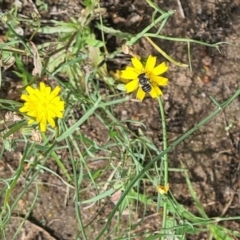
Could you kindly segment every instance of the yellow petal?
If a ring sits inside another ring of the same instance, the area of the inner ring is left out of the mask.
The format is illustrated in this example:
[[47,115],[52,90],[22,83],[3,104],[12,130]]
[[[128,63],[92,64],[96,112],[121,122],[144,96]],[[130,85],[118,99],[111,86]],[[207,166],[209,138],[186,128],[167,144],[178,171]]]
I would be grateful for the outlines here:
[[137,78],[140,73],[138,73],[138,72],[135,68],[131,67],[127,67],[126,69],[121,71],[121,78],[126,79],[131,79],[129,80]]
[[125,90],[126,88],[127,93],[132,92],[138,88],[138,79],[136,79],[130,82],[125,85]]
[[49,117],[55,118],[56,117],[62,117],[63,113],[60,111],[59,110],[57,107],[53,108],[53,105],[51,108],[50,106],[47,110],[47,114],[45,114]]
[[27,112],[28,111],[28,107],[26,107],[25,105],[18,110],[21,112]]
[[48,85],[47,88],[45,85],[45,88],[43,92],[41,93],[43,93],[45,98],[49,98],[49,97],[51,93],[51,89]]
[[155,90],[154,89],[153,87],[149,93],[152,98],[157,98],[158,95],[157,94]]
[[152,75],[151,74],[150,79],[158,85],[161,86],[166,86],[168,83],[168,79],[164,77]]
[[29,94],[33,94],[35,89],[29,86],[28,87],[27,85],[26,90]]
[[46,130],[46,123],[42,123],[41,121],[40,126],[40,130],[41,132],[45,132]]
[[162,63],[157,66],[152,70],[152,74],[157,75],[159,75],[167,71],[168,69],[168,67],[164,61],[163,63]]
[[145,69],[144,68],[142,64],[138,58],[134,57],[135,58],[131,58],[132,63],[134,68],[140,72],[141,72]]
[[63,112],[57,112],[56,115],[57,118],[63,118]]
[[162,91],[160,90],[158,86],[152,85],[152,88],[150,92],[149,93],[152,98],[156,98],[160,96],[161,94],[162,96]]
[[33,124],[35,121],[32,119],[31,118],[28,122],[29,125]]
[[166,194],[169,190],[169,183],[164,186],[160,185],[157,186],[157,191],[161,194]]
[[48,117],[47,122],[48,120],[48,122],[51,126],[53,129],[55,126],[55,122],[52,117]]
[[51,96],[52,98],[57,96],[59,94],[60,90],[61,90],[59,86],[56,86],[54,90],[51,92]]
[[29,95],[23,94],[21,95],[21,99],[25,101],[29,101],[30,99],[29,100]]
[[37,103],[41,100],[40,99],[38,95],[38,93],[35,88],[34,91],[30,94],[28,96],[25,100],[23,95],[22,94],[22,99],[29,102],[33,102]]
[[40,82],[40,91],[43,92],[45,91],[46,87],[45,83],[44,82]]
[[31,117],[36,117],[37,113],[37,109],[33,110],[28,110],[27,115]]
[[149,56],[146,63],[145,67],[145,71],[148,72],[152,72],[153,68],[154,69],[156,62],[156,57],[155,57],[151,55],[149,55]]
[[141,102],[143,100],[146,94],[142,89],[141,87],[140,87],[137,92],[136,98],[140,100]]
[[51,110],[52,108],[53,107],[55,111],[63,111],[64,109],[64,102],[62,101],[55,101],[55,98],[52,102],[52,107],[49,107]]

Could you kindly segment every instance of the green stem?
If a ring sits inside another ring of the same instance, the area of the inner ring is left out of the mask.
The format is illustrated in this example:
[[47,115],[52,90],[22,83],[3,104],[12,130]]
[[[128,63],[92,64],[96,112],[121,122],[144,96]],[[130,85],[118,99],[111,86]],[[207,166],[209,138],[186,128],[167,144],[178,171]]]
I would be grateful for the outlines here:
[[11,193],[13,189],[17,183],[18,179],[19,179],[23,169],[24,163],[24,159],[26,159],[27,154],[32,148],[34,146],[29,144],[31,143],[27,143],[26,145],[26,149],[28,149],[28,150],[24,152],[24,154],[16,171],[16,173],[13,177],[12,179],[13,179],[9,185],[5,195],[2,210],[0,215],[2,218],[2,214],[5,214],[8,207],[9,199]]
[[[87,240],[87,236],[85,230],[82,219],[82,216],[79,205],[80,201],[79,194],[80,189],[80,185],[82,181],[83,171],[83,166],[81,162],[80,174],[78,173],[77,174],[76,162],[77,162],[74,156],[71,146],[70,141],[72,141],[71,136],[70,138],[66,138],[66,142],[69,147],[70,158],[73,170],[73,173],[75,185],[75,202],[74,200],[75,206],[76,215],[78,222],[78,224],[82,234],[82,238],[83,240]],[[79,182],[78,175],[79,174],[79,178],[82,180],[80,181]],[[82,156],[81,157],[82,159]]]
[[173,10],[169,10],[169,11],[163,14],[148,26],[144,29],[138,34],[134,37],[132,37],[128,42],[127,40],[126,45],[132,45],[140,39],[145,34],[152,28],[157,24],[166,18],[170,18],[168,17],[175,13],[174,12]]
[[[161,120],[162,124],[162,128],[163,144],[163,151],[164,151],[168,148],[167,141],[167,133],[165,115],[163,103],[161,97],[159,97],[158,100],[159,105],[160,109]],[[162,159],[164,168],[164,185],[168,184],[168,156],[169,155],[165,154]],[[167,209],[167,201],[164,201],[163,208],[163,215],[162,226],[163,232],[166,227]],[[161,238],[163,239],[166,237],[164,236]],[[160,183],[161,185],[161,182]]]
[[[56,144],[50,145],[52,144],[48,144],[49,148],[48,150],[51,152],[51,156],[53,157],[56,162],[58,166],[66,177],[69,183],[70,181],[71,183],[72,179],[64,165],[61,161],[58,156],[53,149],[55,145]],[[43,132],[41,135],[44,141],[47,142],[48,140],[45,134]]]
[[170,37],[162,35],[158,35],[151,33],[146,33],[145,32],[144,37],[149,37],[162,39],[172,41],[182,42],[193,43],[207,46],[212,47],[217,47],[222,44],[231,44],[227,42],[218,42],[213,44],[207,43],[200,41],[192,39],[186,38],[180,38]]
[[[161,97],[159,97],[158,100],[159,105],[160,109],[161,119],[162,123],[162,127],[163,143],[163,151],[167,149],[168,148],[167,139],[167,134],[166,125],[165,114],[163,104]],[[166,185],[168,182],[168,158],[166,153],[163,157],[164,173],[164,184]]]

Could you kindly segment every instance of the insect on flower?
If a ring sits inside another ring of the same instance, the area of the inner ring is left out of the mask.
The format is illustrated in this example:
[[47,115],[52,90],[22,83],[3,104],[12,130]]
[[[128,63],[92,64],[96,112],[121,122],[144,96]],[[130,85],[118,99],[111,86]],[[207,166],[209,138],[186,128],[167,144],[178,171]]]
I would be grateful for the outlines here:
[[137,91],[136,98],[142,101],[146,95],[147,92],[152,98],[156,98],[163,94],[161,90],[160,90],[159,86],[166,86],[168,83],[168,79],[158,75],[160,75],[168,70],[168,66],[164,62],[156,66],[157,58],[151,55],[148,57],[145,65],[143,65],[141,61],[136,57],[131,57],[132,66],[127,66],[126,69],[121,71],[121,78],[127,80],[125,87],[127,93],[132,92],[136,90]]
[[144,74],[146,73],[143,73],[139,75],[138,76],[140,86],[145,93],[150,92],[152,88],[149,82],[149,78]]

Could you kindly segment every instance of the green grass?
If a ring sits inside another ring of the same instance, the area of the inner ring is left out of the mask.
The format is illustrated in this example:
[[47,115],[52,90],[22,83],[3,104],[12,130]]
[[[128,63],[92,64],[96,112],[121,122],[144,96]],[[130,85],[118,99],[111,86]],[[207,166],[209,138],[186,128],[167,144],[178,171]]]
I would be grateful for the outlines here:
[[[75,207],[75,218],[77,222],[76,236],[80,239],[92,239],[88,234],[97,223],[93,218],[91,223],[83,222],[83,214],[81,206],[88,206],[100,204],[104,201],[109,202],[111,197],[117,197],[116,203],[101,226],[101,230],[95,235],[95,239],[128,239],[136,237],[132,230],[141,224],[147,210],[154,207],[160,218],[158,231],[154,234],[146,232],[143,237],[148,240],[159,239],[185,239],[188,234],[196,235],[201,232],[207,232],[209,239],[235,239],[240,237],[240,232],[227,229],[221,225],[222,222],[240,219],[240,216],[228,217],[208,217],[201,202],[197,197],[189,177],[187,168],[183,165],[178,169],[170,169],[168,163],[168,155],[174,148],[227,107],[240,95],[240,88],[223,103],[219,103],[213,98],[212,104],[216,108],[170,145],[168,145],[164,108],[162,103],[163,99],[158,99],[160,116],[162,120],[163,149],[159,149],[142,130],[137,136],[126,127],[126,123],[133,122],[131,119],[119,120],[114,110],[115,106],[128,102],[130,97],[123,91],[117,90],[122,87],[108,74],[104,60],[104,56],[113,57],[120,51],[120,47],[113,54],[108,55],[104,41],[97,40],[94,35],[90,26],[90,22],[94,17],[96,10],[101,15],[98,27],[103,33],[109,33],[126,40],[126,45],[132,46],[142,38],[149,40],[153,47],[169,61],[181,67],[191,66],[191,55],[190,48],[191,44],[201,44],[216,48],[223,43],[209,44],[189,39],[168,37],[159,34],[174,11],[166,12],[156,6],[149,0],[147,3],[154,8],[152,23],[135,36],[104,26],[101,11],[97,4],[89,1],[85,10],[81,15],[81,20],[72,18],[70,22],[51,21],[51,26],[41,26],[38,19],[27,19],[32,26],[33,34],[29,39],[33,39],[35,34],[57,34],[57,39],[37,45],[37,50],[13,30],[23,21],[17,16],[17,9],[13,9],[6,15],[2,15],[2,20],[7,28],[7,41],[0,45],[2,67],[7,68],[14,63],[16,75],[21,78],[23,86],[20,90],[20,94],[27,85],[36,84],[39,80],[39,76],[33,76],[22,59],[22,55],[36,59],[39,55],[42,61],[35,64],[40,76],[46,75],[62,88],[61,96],[66,103],[64,118],[58,121],[58,126],[56,130],[49,129],[45,134],[41,134],[42,142],[30,141],[31,131],[25,119],[13,121],[1,121],[2,148],[0,154],[0,160],[7,151],[14,152],[18,145],[23,146],[23,153],[20,159],[19,164],[8,178],[0,178],[2,188],[0,194],[2,201],[0,216],[0,228],[2,239],[7,239],[5,231],[11,217],[17,211],[19,200],[28,192],[30,188],[34,187],[36,196],[16,232],[14,239],[18,239],[21,227],[35,206],[39,192],[42,171],[58,177],[64,185],[74,191],[74,197],[71,202]],[[155,189],[159,184],[166,185],[171,177],[171,171],[180,171],[185,177],[189,191],[198,211],[197,216],[177,202],[171,189],[167,194],[162,195],[156,192],[155,197],[148,195],[147,191],[150,185]],[[189,63],[183,63],[174,59],[153,42],[156,37],[168,41],[174,41],[185,42],[188,47]],[[89,124],[91,116],[97,119],[102,130],[107,136],[104,143],[99,143],[79,128],[85,124]],[[0,99],[0,108],[19,114],[18,108],[23,104],[16,101],[4,99]],[[89,166],[91,162],[101,157],[107,163],[104,167],[93,170]],[[100,85],[96,78],[103,81],[110,94],[101,94]],[[80,117],[75,119],[72,110],[78,107],[83,111]],[[49,167],[48,162],[54,162],[60,170],[60,174],[54,171]],[[142,219],[136,223],[133,216],[142,208]],[[22,179],[26,180],[24,187],[19,189],[18,182]],[[61,152],[68,152],[67,160],[61,158]],[[129,211],[127,221],[121,221],[124,217],[124,211]],[[151,28],[159,26],[157,33],[150,33]],[[68,122],[69,118],[73,118],[73,125]],[[99,220],[101,216],[96,213],[95,217]],[[48,7],[40,1],[43,8]],[[61,82],[60,75],[66,80]],[[105,49],[104,55],[99,49]],[[3,84],[1,72],[0,84]],[[136,122],[144,127],[144,123]],[[25,165],[29,165],[27,169],[23,169]],[[161,16],[155,18],[156,13]]]

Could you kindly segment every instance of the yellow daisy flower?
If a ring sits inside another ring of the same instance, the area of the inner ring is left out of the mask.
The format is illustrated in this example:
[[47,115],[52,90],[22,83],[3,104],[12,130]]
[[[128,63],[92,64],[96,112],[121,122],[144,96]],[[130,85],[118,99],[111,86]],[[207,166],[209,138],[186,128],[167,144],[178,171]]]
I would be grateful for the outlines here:
[[54,118],[62,118],[63,116],[64,105],[64,101],[62,101],[58,95],[60,91],[60,87],[56,86],[53,92],[50,87],[45,85],[42,81],[39,89],[30,87],[30,86],[26,87],[27,94],[22,94],[21,99],[25,101],[24,105],[18,110],[21,112],[26,112],[29,117],[31,117],[27,124],[31,124],[35,122],[40,123],[40,131],[45,132],[48,122],[53,128],[56,126]]
[[164,195],[165,194],[169,191],[169,187],[170,187],[168,182],[165,186],[159,185],[157,186],[157,190],[160,194]]
[[131,59],[133,67],[127,66],[126,69],[121,71],[121,78],[124,79],[129,80],[129,81],[125,86],[126,91],[129,93],[134,91],[137,90],[137,94],[136,97],[141,101],[143,100],[147,92],[148,93],[149,93],[152,98],[156,98],[161,95],[162,95],[162,91],[160,90],[159,86],[166,86],[168,83],[168,79],[164,77],[159,76],[168,70],[168,67],[165,62],[162,63],[155,67],[157,58],[151,55],[150,55],[147,60],[145,66],[144,66],[136,56]]

